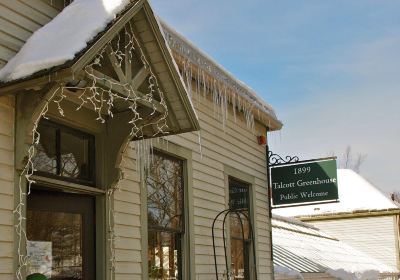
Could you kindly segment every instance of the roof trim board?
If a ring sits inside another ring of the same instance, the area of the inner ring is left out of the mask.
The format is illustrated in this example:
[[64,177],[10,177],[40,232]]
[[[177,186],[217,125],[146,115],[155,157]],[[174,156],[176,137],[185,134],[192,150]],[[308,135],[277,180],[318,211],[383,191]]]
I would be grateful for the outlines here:
[[396,208],[392,208],[394,209],[374,210],[360,210],[351,212],[333,213],[328,213],[315,215],[305,216],[297,216],[296,218],[306,222],[308,221],[325,220],[347,219],[365,217],[388,216],[396,215],[400,215],[400,209]]

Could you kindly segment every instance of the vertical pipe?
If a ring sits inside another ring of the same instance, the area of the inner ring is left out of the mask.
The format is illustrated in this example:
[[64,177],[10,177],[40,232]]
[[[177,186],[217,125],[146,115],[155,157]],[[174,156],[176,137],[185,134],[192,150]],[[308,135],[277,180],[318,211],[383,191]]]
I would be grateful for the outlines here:
[[[266,155],[266,168],[268,193],[268,209],[269,213],[270,229],[270,251],[271,265],[271,269],[273,280],[274,278],[274,273],[273,256],[273,252],[272,233],[272,207],[271,202],[272,204],[272,198],[271,200],[272,193],[270,179],[270,171],[269,152],[268,138],[267,136]],[[269,130],[267,126],[267,134]]]

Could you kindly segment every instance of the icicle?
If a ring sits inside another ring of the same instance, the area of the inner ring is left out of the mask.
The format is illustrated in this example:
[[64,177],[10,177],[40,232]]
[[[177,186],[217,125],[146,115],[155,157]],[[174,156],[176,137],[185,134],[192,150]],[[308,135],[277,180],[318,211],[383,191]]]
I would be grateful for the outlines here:
[[235,124],[237,120],[236,119],[236,95],[234,92],[233,96],[234,95],[232,99],[232,104],[233,110],[234,120]]
[[202,70],[201,69],[203,84],[203,95],[204,99],[206,98],[207,88],[207,82],[205,76],[205,72]]
[[197,71],[197,75],[196,80],[197,83],[196,88],[196,92],[199,97],[200,93],[201,82],[200,75],[200,71]]
[[202,141],[201,130],[199,130],[198,133],[198,142],[199,148],[200,158],[203,159],[203,154],[202,145]]
[[[254,114],[258,114],[257,117],[260,118],[260,110],[269,113],[273,112],[267,107],[260,103],[250,90],[249,90],[234,79],[233,79],[211,60],[204,56],[195,48],[189,45],[171,30],[164,26],[164,32],[172,49],[179,53],[185,62],[181,64],[182,75],[187,84],[190,84],[189,78],[193,79],[187,65],[189,61],[191,63],[190,70],[194,69],[196,65],[197,77],[196,93],[200,93],[200,87],[202,87],[203,95],[204,100],[208,94],[211,94],[211,99],[213,103],[214,113],[214,117],[218,119],[221,117],[222,125],[225,125],[228,117],[228,103],[232,103],[235,122],[237,122],[237,112],[243,112],[246,121],[246,125],[250,128],[254,127]],[[227,87],[227,96],[224,95],[225,90],[218,87]],[[190,91],[193,89],[188,86]]]

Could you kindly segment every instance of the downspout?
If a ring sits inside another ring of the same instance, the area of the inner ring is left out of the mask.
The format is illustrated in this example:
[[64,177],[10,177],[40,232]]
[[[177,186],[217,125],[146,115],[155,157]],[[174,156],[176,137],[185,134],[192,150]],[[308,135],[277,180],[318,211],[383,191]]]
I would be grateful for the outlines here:
[[397,270],[400,270],[400,215],[398,214],[394,216],[395,222],[396,241],[396,250],[397,266]]
[[270,173],[269,169],[270,165],[269,160],[269,148],[268,141],[269,143],[268,135],[269,127],[267,127],[266,130],[267,145],[266,146],[266,172],[267,178],[268,198],[268,206],[270,225],[270,249],[271,269],[272,279],[275,279],[274,274],[273,251],[272,232],[272,212],[271,197],[272,193],[270,181]]

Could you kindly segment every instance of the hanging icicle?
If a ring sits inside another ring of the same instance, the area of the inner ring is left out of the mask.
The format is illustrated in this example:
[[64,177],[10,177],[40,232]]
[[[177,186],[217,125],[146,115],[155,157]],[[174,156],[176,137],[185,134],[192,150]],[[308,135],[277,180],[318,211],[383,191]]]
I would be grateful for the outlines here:
[[200,50],[193,45],[164,23],[162,22],[163,32],[167,42],[171,48],[176,54],[178,64],[180,64],[182,69],[182,75],[190,93],[192,96],[192,83],[193,73],[198,73],[195,75],[196,81],[195,92],[198,96],[197,102],[202,94],[204,100],[209,93],[213,103],[214,117],[221,120],[223,126],[225,126],[228,115],[228,104],[231,104],[235,123],[237,120],[237,113],[242,112],[245,118],[245,122],[248,127],[254,130],[254,114],[260,115],[260,111],[274,118],[276,117],[272,108],[258,97],[254,91],[241,82],[236,79]]

